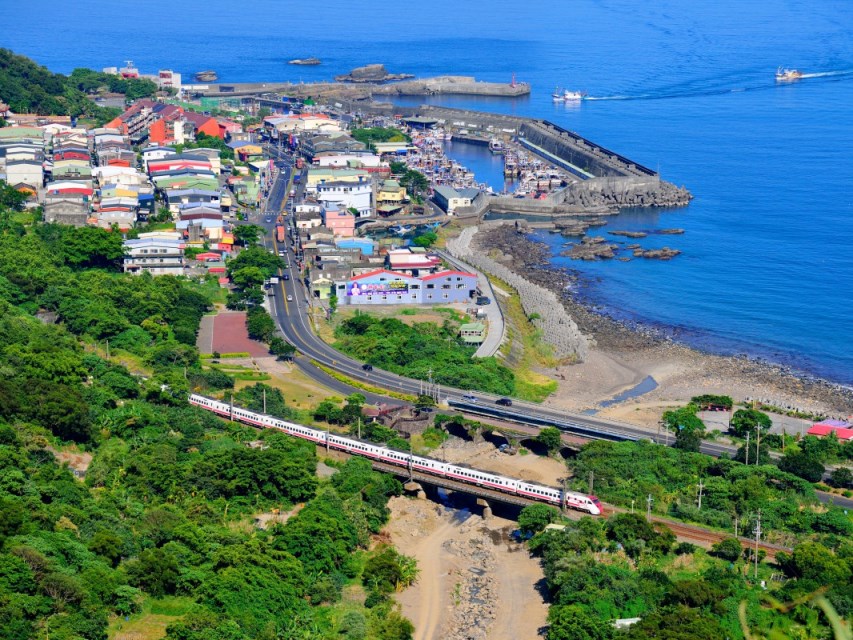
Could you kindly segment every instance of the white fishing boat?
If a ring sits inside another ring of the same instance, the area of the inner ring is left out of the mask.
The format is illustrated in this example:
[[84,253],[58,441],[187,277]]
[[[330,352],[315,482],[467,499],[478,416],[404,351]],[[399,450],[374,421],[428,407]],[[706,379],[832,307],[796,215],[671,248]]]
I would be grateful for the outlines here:
[[562,92],[556,91],[552,95],[553,100],[556,102],[574,102],[583,100],[586,95],[585,93],[576,91],[570,91],[565,88]]
[[778,82],[789,82],[798,80],[802,78],[803,74],[799,70],[793,69],[781,68],[781,67],[777,69],[775,76],[775,80]]

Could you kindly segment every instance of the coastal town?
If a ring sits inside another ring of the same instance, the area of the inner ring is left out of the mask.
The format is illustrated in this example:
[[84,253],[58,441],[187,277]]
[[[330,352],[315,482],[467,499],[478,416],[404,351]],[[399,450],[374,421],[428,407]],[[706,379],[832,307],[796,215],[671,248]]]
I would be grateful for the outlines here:
[[[809,616],[767,607],[752,617],[725,609],[726,630],[768,625],[810,637],[834,629],[833,606],[847,612],[853,478],[853,401],[849,389],[768,361],[692,350],[663,331],[610,318],[576,296],[578,273],[551,265],[549,249],[531,233],[542,228],[560,240],[566,259],[673,265],[684,229],[613,230],[621,210],[687,207],[693,196],[647,166],[547,120],[430,105],[395,106],[388,96],[475,91],[508,100],[531,91],[523,82],[483,83],[454,76],[414,80],[374,64],[318,85],[214,85],[215,71],[200,72],[191,84],[171,69],[144,75],[131,62],[94,73],[91,114],[26,113],[0,98],[0,302],[7,313],[0,335],[22,342],[0,355],[0,364],[29,396],[0,412],[0,448],[42,449],[76,490],[106,495],[124,482],[135,483],[88,526],[89,496],[67,509],[29,499],[22,470],[0,497],[0,514],[42,509],[38,518],[4,516],[0,547],[25,589],[60,603],[25,623],[45,634],[55,616],[63,637],[204,639],[218,637],[505,640],[542,635],[550,640],[722,637],[722,600],[759,603],[768,589]],[[99,599],[98,631],[82,631],[84,599],[97,571],[114,582]],[[454,144],[500,162],[503,181],[491,183],[454,156]],[[96,569],[61,568],[50,554],[69,543]],[[658,636],[686,615],[702,633]],[[72,353],[52,367],[39,357],[51,342]],[[104,87],[143,81],[146,95],[132,98]],[[604,584],[631,586],[630,607]],[[296,635],[303,616],[319,632]],[[288,64],[317,67],[318,58],[297,58]],[[43,520],[53,531],[33,534]]]

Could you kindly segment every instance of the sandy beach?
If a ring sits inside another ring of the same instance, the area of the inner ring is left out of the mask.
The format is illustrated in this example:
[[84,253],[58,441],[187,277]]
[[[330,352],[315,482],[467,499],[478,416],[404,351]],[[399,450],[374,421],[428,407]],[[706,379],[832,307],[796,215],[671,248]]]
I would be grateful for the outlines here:
[[[527,279],[556,293],[581,331],[591,339],[592,349],[583,363],[561,366],[544,372],[558,381],[558,389],[545,403],[570,410],[600,409],[599,415],[637,422],[656,424],[661,411],[648,411],[652,407],[662,407],[687,402],[692,396],[708,393],[728,394],[737,402],[758,399],[775,406],[796,408],[801,411],[837,417],[853,414],[853,390],[783,366],[742,356],[723,356],[704,352],[679,343],[662,327],[629,326],[599,313],[570,294],[577,276],[569,270],[550,266],[548,247],[529,238],[524,229],[507,224],[482,230],[474,236],[472,245]],[[654,390],[605,408],[601,405],[650,377],[658,384]]]

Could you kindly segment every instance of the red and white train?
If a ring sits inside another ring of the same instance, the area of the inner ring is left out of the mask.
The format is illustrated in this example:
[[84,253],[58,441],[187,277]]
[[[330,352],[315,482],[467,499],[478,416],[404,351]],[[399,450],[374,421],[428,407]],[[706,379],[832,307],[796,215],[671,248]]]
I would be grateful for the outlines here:
[[[400,451],[297,424],[259,413],[252,412],[202,395],[193,394],[188,397],[191,404],[223,416],[258,427],[278,429],[288,434],[355,455],[359,455],[415,471],[436,475],[454,480],[536,500],[559,506],[562,492],[556,488],[523,481]],[[601,502],[594,496],[567,491],[564,498],[566,507],[588,512],[592,515],[600,515],[602,510]]]

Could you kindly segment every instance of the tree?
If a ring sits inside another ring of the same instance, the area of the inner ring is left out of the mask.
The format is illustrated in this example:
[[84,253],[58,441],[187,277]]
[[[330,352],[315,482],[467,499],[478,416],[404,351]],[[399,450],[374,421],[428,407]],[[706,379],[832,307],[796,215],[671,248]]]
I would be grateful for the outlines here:
[[552,506],[541,504],[532,504],[523,508],[519,514],[518,521],[519,528],[526,534],[534,534],[543,531],[546,526],[552,523],[559,518],[559,511]]
[[291,360],[296,352],[296,348],[279,336],[273,336],[269,342],[269,351],[279,359],[286,360]]
[[244,289],[256,287],[262,285],[265,279],[265,273],[259,267],[249,266],[233,272],[232,279],[233,283],[237,286]]
[[821,480],[825,471],[824,467],[816,457],[805,452],[800,451],[792,453],[786,453],[779,462],[779,468],[783,470],[798,476],[810,482],[817,482]]
[[738,409],[731,418],[730,431],[735,435],[739,437],[745,437],[747,433],[751,433],[754,438],[756,434],[756,426],[759,429],[762,435],[768,432],[773,423],[768,415],[760,411],[753,409]]
[[830,475],[831,484],[836,487],[843,488],[847,488],[853,481],[853,472],[847,467],[838,467],[832,471]]
[[730,562],[735,562],[741,557],[742,547],[739,541],[735,538],[731,537],[727,537],[714,544],[712,548],[712,552],[721,558]]
[[578,605],[552,605],[548,613],[548,619],[549,625],[547,633],[547,640],[609,640],[614,637],[615,633],[614,627],[607,621],[601,619],[597,616],[588,612],[582,607]]
[[268,342],[272,338],[276,328],[275,322],[267,312],[262,307],[254,307],[247,312],[246,323],[249,337],[263,342]]
[[536,441],[545,446],[549,453],[552,453],[558,450],[562,446],[561,433],[556,427],[545,427],[541,429],[536,437]]
[[236,225],[233,231],[235,240],[242,242],[246,246],[256,245],[261,237],[264,233],[264,229],[262,227],[255,225]]
[[697,408],[693,403],[679,409],[667,411],[663,414],[663,421],[666,428],[676,434],[675,448],[698,452],[704,435],[705,426],[701,419],[696,415]]
[[433,231],[427,231],[417,236],[412,240],[412,244],[419,247],[428,248],[432,246],[438,239],[437,234]]
[[338,296],[333,294],[328,298],[330,316],[336,312],[339,301]]

